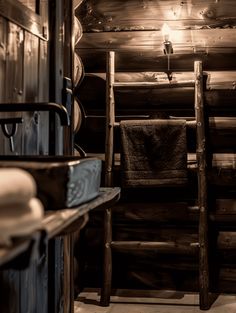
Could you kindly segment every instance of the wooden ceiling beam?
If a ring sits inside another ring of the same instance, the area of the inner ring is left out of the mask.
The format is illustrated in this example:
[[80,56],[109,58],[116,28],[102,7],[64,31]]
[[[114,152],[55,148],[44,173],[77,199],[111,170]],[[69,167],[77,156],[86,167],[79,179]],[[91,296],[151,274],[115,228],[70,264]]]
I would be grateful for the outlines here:
[[[195,60],[202,60],[204,70],[209,71],[236,70],[236,57],[235,59],[236,49],[223,49],[222,53],[215,50],[209,50],[209,53],[196,53],[180,54],[174,53],[170,59],[170,69],[174,72],[189,71],[193,71],[193,64]],[[164,54],[160,55],[154,51],[146,51],[145,53],[136,51],[130,51],[126,52],[122,51],[116,53],[116,72],[137,72],[142,71],[161,72],[167,70],[167,58]],[[93,49],[76,49],[77,52],[81,58],[86,72],[89,73],[99,73],[106,72],[106,55],[105,51]]]
[[89,0],[85,0],[76,11],[76,15],[81,21],[85,32],[102,31],[140,30],[145,29],[149,30],[156,29],[160,29],[166,20],[175,29],[211,27],[224,27],[228,25],[228,27],[235,25],[236,21],[236,2],[233,0],[215,1],[211,0],[188,0],[184,1],[176,0],[167,0],[163,1],[157,0],[99,0],[95,1]]

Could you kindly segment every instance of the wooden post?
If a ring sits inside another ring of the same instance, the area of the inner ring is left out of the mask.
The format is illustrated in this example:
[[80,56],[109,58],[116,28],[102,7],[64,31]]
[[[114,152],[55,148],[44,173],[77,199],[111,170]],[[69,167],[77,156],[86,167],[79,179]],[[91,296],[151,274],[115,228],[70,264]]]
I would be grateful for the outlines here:
[[199,220],[199,277],[200,299],[200,309],[209,309],[209,266],[208,243],[208,210],[207,187],[207,169],[206,146],[205,123],[204,109],[203,94],[203,82],[202,61],[195,61],[194,65],[195,77],[195,110],[197,133],[197,152],[198,174],[198,190]]
[[107,53],[107,58],[106,89],[106,133],[105,156],[105,186],[108,187],[112,186],[112,167],[113,163],[114,143],[114,133],[115,111],[114,94],[113,90],[115,70],[115,53],[112,51],[107,52]]
[[[114,135],[115,113],[114,90],[113,90],[115,78],[115,53],[116,52],[112,51],[107,52],[106,65],[106,127],[106,134],[105,157],[105,186],[110,188],[113,184],[112,169],[113,165],[114,153]],[[111,287],[112,271],[112,253],[111,249],[112,233],[112,213],[110,208],[105,209],[104,216],[104,243],[103,266],[103,280],[101,292],[101,297],[100,304],[103,306],[108,306],[110,302]]]
[[105,209],[104,220],[104,250],[103,271],[103,281],[102,285],[101,294],[100,305],[103,306],[109,306],[110,300],[111,289],[112,271],[112,253],[111,249],[112,233],[112,213],[110,208],[106,208],[108,209]]

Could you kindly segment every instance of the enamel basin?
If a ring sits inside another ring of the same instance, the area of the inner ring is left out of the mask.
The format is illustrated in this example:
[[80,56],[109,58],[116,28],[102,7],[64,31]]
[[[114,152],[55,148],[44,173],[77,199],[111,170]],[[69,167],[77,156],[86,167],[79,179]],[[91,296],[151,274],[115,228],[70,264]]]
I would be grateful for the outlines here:
[[53,210],[74,207],[94,199],[99,193],[101,174],[101,160],[92,157],[84,158],[73,156],[0,156],[0,167],[15,167],[27,170],[34,178],[37,185],[37,196],[42,202],[44,204],[45,210]]

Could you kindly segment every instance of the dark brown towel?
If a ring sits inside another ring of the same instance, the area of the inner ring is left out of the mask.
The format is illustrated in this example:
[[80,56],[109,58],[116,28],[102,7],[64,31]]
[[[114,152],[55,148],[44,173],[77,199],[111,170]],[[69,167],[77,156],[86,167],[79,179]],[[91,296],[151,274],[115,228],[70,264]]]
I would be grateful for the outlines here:
[[121,142],[122,150],[121,154],[122,174],[122,179],[123,187],[138,187],[173,186],[186,184],[187,180],[187,159],[186,136],[186,120],[162,120],[154,119],[152,120],[137,120],[121,121],[120,125],[121,133]]

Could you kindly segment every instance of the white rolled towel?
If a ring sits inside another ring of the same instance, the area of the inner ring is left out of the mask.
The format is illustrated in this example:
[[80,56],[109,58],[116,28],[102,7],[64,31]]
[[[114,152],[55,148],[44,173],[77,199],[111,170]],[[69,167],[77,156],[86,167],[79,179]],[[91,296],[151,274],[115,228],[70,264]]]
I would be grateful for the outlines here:
[[31,174],[24,170],[16,168],[5,168],[0,170],[0,208],[4,205],[13,204],[27,203],[32,198],[36,196],[36,184],[34,179]]
[[10,245],[12,237],[18,237],[30,235],[33,232],[38,229],[40,229],[42,220],[44,213],[44,209],[42,204],[40,200],[36,198],[31,198],[26,205],[22,203],[17,205],[11,204],[3,206],[4,205],[0,205],[0,245]]

